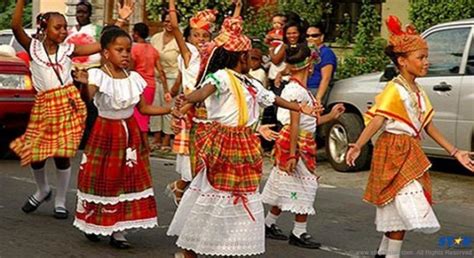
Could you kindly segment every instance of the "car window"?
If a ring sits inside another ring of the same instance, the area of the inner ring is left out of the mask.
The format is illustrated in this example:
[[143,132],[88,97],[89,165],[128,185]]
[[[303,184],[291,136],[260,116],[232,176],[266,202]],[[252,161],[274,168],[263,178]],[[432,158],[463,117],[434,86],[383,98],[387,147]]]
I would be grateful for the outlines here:
[[429,48],[429,56],[430,66],[428,75],[435,76],[441,76],[458,75],[459,73],[460,66],[467,39],[470,33],[470,28],[456,28],[454,29],[450,29],[439,31],[429,34],[426,38]]
[[467,61],[466,70],[466,74],[469,75],[474,75],[474,40],[472,40],[468,56]]
[[25,51],[24,49],[19,43],[16,39],[14,39],[12,45],[12,46],[15,50],[16,52]]
[[7,44],[5,45],[9,45],[11,41],[12,37],[12,35],[5,34],[1,34],[3,35],[0,35],[0,45]]

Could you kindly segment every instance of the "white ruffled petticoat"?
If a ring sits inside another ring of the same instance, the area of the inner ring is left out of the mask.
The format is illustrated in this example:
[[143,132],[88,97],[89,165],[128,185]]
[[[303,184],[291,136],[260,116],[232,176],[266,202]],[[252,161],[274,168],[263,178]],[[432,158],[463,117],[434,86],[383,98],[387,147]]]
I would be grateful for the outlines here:
[[315,214],[315,210],[313,206],[318,186],[318,177],[308,171],[303,161],[299,159],[294,174],[289,174],[281,170],[277,167],[274,167],[270,174],[262,193],[262,198],[264,203],[274,206],[278,206],[283,211],[289,211],[296,214],[304,214],[313,215]]
[[421,232],[429,234],[436,232],[440,229],[440,225],[434,212],[431,206],[428,202],[424,194],[421,184],[416,180],[401,189],[394,199],[388,204],[384,206],[376,208],[376,217],[375,222],[377,231],[382,232],[405,231],[412,231]]
[[192,175],[191,167],[191,163],[189,155],[177,154],[176,157],[176,172],[181,175],[181,179],[186,182],[190,182],[193,180]]
[[259,192],[243,194],[247,201],[245,206],[243,199],[235,196],[232,193],[218,190],[212,187],[208,181],[206,171],[202,171],[197,175],[184,195],[176,212],[168,230],[167,235],[171,236],[178,235],[177,245],[181,248],[194,251],[198,254],[205,255],[239,256],[263,254],[265,250],[264,225],[264,211]]

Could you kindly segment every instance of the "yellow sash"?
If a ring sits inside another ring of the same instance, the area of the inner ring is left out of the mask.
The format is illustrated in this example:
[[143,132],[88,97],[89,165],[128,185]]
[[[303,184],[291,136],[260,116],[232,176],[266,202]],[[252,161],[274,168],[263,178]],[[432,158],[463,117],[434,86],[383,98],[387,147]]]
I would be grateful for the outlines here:
[[248,123],[249,117],[248,108],[243,88],[240,84],[240,82],[232,72],[227,69],[224,71],[226,71],[229,77],[230,81],[230,89],[233,95],[235,96],[238,109],[239,112],[238,123],[239,126],[244,126]]
[[[369,109],[364,116],[364,121],[366,125],[377,115],[405,123],[414,129],[418,133],[430,122],[434,114],[434,111],[430,102],[426,94],[423,91],[423,95],[426,106],[426,110],[422,116],[422,124],[420,129],[416,128],[413,124],[408,114],[404,104],[401,98],[395,82],[393,81],[388,82],[386,87],[380,94],[375,97],[375,105]],[[423,90],[420,88],[421,92]]]

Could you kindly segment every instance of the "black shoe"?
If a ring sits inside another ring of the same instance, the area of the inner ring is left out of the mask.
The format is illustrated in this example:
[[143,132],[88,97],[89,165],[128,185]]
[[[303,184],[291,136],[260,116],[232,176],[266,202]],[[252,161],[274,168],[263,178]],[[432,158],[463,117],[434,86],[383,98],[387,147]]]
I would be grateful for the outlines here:
[[110,245],[114,247],[114,248],[121,249],[127,249],[131,248],[131,247],[130,243],[126,240],[118,240],[111,236],[110,239]]
[[376,253],[375,258],[384,258],[387,256],[385,255],[381,255],[377,254]]
[[48,201],[51,199],[52,195],[52,190],[50,190],[43,200],[39,201],[34,197],[34,195],[29,196],[29,197],[26,203],[23,205],[22,210],[22,211],[26,213],[30,213],[36,210],[43,202]]
[[289,239],[289,244],[304,248],[313,249],[317,249],[321,247],[321,244],[317,242],[314,241],[312,236],[311,235],[307,233],[303,233],[299,238],[297,237],[292,233],[291,232]]
[[68,210],[66,208],[62,207],[55,207],[54,210],[53,214],[54,218],[59,219],[67,219],[69,214]]
[[89,241],[94,242],[99,242],[101,240],[99,236],[99,235],[94,234],[90,234],[84,233],[84,235]]
[[272,239],[279,240],[288,240],[288,238],[287,236],[283,234],[282,230],[275,224],[272,224],[269,228],[266,224],[265,227],[265,236]]

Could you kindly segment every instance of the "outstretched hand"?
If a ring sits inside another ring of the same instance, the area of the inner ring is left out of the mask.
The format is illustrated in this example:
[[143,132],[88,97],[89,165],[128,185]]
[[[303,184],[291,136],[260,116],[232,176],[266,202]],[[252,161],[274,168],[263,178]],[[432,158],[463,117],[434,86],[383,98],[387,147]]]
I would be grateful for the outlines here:
[[270,141],[272,141],[276,140],[279,136],[278,132],[274,131],[271,129],[270,128],[275,126],[275,124],[263,124],[265,125],[260,125],[257,129],[258,134],[262,136],[265,140]]
[[324,108],[320,103],[316,102],[314,106],[311,106],[306,103],[304,103],[300,104],[300,109],[302,113],[313,117],[319,117],[320,113],[324,110]]
[[471,152],[460,150],[454,156],[463,166],[472,172],[474,172],[474,161],[470,156],[474,155],[474,152]]
[[355,167],[355,162],[359,156],[361,151],[360,147],[357,144],[353,143],[351,144],[349,144],[349,146],[348,150],[346,154],[346,164],[353,167],[354,165]]
[[80,69],[76,67],[72,73],[73,79],[78,82],[82,84],[88,84],[88,72],[84,69]]
[[119,18],[126,20],[130,17],[134,10],[135,0],[124,0],[122,6],[117,0],[117,12],[119,16]]
[[330,112],[333,119],[337,119],[345,112],[345,108],[343,104],[341,103],[339,103],[332,107],[331,112]]

